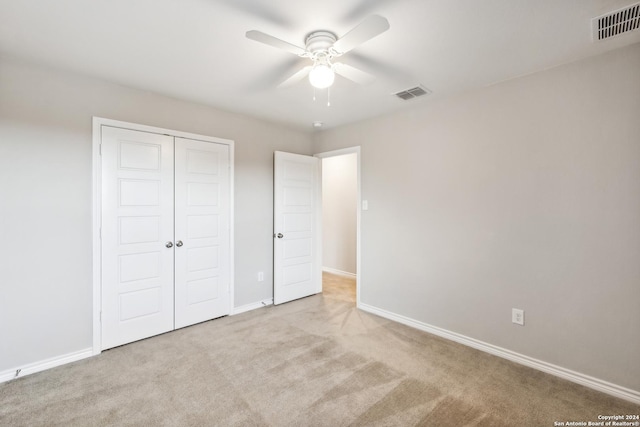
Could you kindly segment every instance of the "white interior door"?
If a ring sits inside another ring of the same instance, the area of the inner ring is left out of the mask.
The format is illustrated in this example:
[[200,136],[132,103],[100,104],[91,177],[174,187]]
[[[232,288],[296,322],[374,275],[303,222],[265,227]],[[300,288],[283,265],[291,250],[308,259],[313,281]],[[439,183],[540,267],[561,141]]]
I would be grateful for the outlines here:
[[229,314],[230,261],[229,256],[230,239],[229,146],[225,145],[175,137],[175,327],[179,328]]
[[174,326],[174,296],[173,205],[174,191],[173,162],[174,142],[172,137],[157,134],[102,126],[102,349],[109,348],[172,330]]
[[321,178],[320,159],[314,157],[281,152],[275,152],[274,185],[274,305],[322,292],[321,252]]

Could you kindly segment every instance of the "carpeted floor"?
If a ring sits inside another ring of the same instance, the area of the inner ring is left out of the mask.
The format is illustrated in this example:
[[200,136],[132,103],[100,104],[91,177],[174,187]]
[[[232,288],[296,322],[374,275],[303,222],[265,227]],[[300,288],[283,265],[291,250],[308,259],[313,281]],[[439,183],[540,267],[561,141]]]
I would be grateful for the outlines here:
[[324,293],[279,306],[272,306],[235,316],[218,319],[104,352],[99,356],[0,384],[0,426],[99,426],[112,425],[161,426],[439,426],[554,426],[554,422],[581,421],[598,421],[597,415],[639,414],[640,407],[484,353],[354,309],[355,287],[353,281],[325,274]]

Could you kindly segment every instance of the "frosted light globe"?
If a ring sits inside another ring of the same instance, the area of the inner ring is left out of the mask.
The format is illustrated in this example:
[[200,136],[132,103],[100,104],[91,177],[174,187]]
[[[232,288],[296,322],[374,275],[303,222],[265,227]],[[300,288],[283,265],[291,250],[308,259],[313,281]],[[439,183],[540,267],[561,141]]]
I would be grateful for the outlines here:
[[312,86],[318,89],[323,89],[329,87],[333,84],[335,78],[335,74],[333,70],[328,65],[324,64],[316,64],[309,74],[309,80]]

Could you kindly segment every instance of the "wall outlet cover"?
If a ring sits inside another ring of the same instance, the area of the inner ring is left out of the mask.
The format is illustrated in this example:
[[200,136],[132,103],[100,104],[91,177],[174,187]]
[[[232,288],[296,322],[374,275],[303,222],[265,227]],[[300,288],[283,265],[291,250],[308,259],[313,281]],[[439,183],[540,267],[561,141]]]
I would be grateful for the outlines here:
[[524,310],[520,309],[513,308],[512,311],[512,323],[524,326]]

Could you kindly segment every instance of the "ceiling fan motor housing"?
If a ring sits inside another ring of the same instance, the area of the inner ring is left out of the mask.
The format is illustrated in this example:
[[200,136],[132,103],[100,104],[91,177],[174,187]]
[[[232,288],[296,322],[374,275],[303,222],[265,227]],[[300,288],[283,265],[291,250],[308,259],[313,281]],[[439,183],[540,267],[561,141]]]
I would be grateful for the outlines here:
[[312,53],[314,56],[321,53],[328,54],[330,49],[336,41],[337,37],[332,33],[328,31],[316,31],[311,33],[306,37],[305,46],[307,51]]

